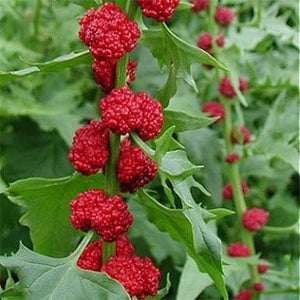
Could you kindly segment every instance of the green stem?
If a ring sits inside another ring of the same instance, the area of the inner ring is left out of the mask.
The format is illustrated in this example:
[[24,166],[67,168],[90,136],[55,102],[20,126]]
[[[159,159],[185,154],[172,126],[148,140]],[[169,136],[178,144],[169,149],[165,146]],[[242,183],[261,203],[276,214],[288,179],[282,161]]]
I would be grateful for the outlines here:
[[36,3],[36,9],[34,23],[34,37],[37,39],[38,38],[39,30],[40,19],[42,6],[42,0],[37,0]]
[[297,224],[294,225],[286,227],[281,227],[265,226],[262,229],[262,231],[270,233],[298,233],[297,226],[298,228]]
[[[247,208],[241,186],[241,180],[239,172],[239,166],[238,161],[229,165],[229,171],[230,179],[232,186],[234,199],[234,203],[236,208],[237,216],[240,224],[242,224],[241,221],[243,215]],[[230,100],[221,99],[223,103],[225,110],[224,135],[227,155],[232,154],[234,149],[231,140],[232,121],[231,112],[231,104]],[[251,250],[251,254],[255,256],[255,247],[253,237],[251,233],[241,227],[241,238],[244,244]],[[249,265],[249,270],[251,277],[251,281],[252,285],[260,281],[259,276],[256,265]],[[255,299],[257,299],[258,295],[254,295]]]
[[[119,157],[120,147],[120,135],[116,134],[110,133],[110,139],[109,143],[110,147],[110,155],[106,170],[106,192],[109,196],[113,196],[119,194],[119,182],[117,176],[117,165]],[[126,85],[127,69],[129,58],[129,54],[126,54],[119,60],[117,65],[116,72],[116,82],[115,87],[117,88],[122,87]],[[103,242],[103,247],[102,264],[104,264],[108,261],[110,257],[114,256],[116,247],[116,243]],[[129,0],[126,6],[126,11],[131,19],[135,17],[136,8],[134,8],[136,5],[135,1]]]

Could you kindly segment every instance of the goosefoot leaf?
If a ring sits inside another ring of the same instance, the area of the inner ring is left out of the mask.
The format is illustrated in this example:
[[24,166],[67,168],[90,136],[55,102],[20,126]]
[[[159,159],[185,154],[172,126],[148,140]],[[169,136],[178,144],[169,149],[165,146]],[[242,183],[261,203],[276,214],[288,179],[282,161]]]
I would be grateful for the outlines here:
[[152,222],[163,232],[168,232],[173,239],[184,244],[189,254],[196,262],[200,271],[208,273],[215,283],[220,292],[225,299],[228,299],[224,278],[222,274],[221,253],[221,243],[219,239],[204,222],[200,208],[196,206],[196,207],[185,209],[171,209],[162,205],[153,198],[146,192],[139,189],[137,201],[146,208],[146,212],[149,219]]

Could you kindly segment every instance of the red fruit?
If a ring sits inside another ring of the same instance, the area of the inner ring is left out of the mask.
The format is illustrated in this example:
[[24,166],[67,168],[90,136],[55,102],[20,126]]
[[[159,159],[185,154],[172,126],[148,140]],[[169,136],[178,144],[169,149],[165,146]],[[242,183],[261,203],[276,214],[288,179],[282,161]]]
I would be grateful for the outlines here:
[[71,201],[70,205],[72,210],[71,221],[75,229],[79,229],[86,231],[93,229],[106,241],[109,242],[116,241],[120,235],[126,233],[133,222],[133,217],[127,208],[127,206],[123,199],[119,196],[108,197],[103,190],[90,190],[79,194],[75,200]]
[[240,77],[239,80],[239,89],[243,92],[247,91],[248,89],[248,83],[246,79]]
[[223,78],[222,78],[219,84],[219,88],[218,89],[219,91],[224,97],[229,98],[234,98],[236,95],[236,93],[233,86],[232,85],[230,80],[229,77],[225,77]]
[[134,256],[123,256],[111,257],[106,265],[102,266],[102,271],[106,272],[109,276],[119,281],[124,287],[130,295],[131,297],[135,296],[139,299],[144,299],[148,296],[154,296],[157,294],[159,287],[160,270],[154,265],[150,258],[142,258],[132,255]]
[[[98,241],[91,242],[85,249],[82,253],[77,262],[77,264],[80,268],[88,270],[99,271],[100,273],[102,266],[102,244],[103,244],[102,240],[96,240]],[[116,256],[129,256],[133,255],[135,249],[128,238],[124,234],[117,239],[116,244]]]
[[143,112],[140,107],[139,103],[136,99],[134,93],[130,89],[126,87],[121,87],[113,90],[110,94],[103,98],[100,102],[100,108],[102,115],[102,119],[105,126],[115,133],[121,134],[123,135],[129,133],[138,129],[142,125],[143,115],[142,117]]
[[268,262],[266,260],[266,264],[260,264],[257,266],[259,273],[265,273],[269,270],[270,266]]
[[213,40],[212,41],[212,36],[211,34],[206,32],[206,33],[201,34],[198,39],[197,43],[198,47],[206,51],[211,49]]
[[250,250],[247,246],[242,243],[236,242],[238,243],[233,243],[229,245],[227,251],[229,256],[234,257],[246,257],[251,255],[251,251]]
[[170,19],[173,15],[180,1],[178,0],[137,0],[137,2],[140,6],[144,15],[147,17],[156,19],[157,22],[163,22]]
[[99,169],[105,166],[109,157],[109,151],[108,147],[109,139],[109,134],[108,130],[104,127],[102,122],[96,120],[92,120],[88,125],[83,126],[76,130],[75,135],[73,139],[73,143],[69,155],[69,160],[73,163],[76,170],[82,173],[87,175],[97,173]]
[[191,11],[195,13],[199,13],[200,12],[208,9],[209,5],[209,0],[190,0],[189,2],[194,5],[193,6],[191,9]]
[[164,124],[164,120],[162,110],[163,109],[161,103],[152,98],[145,92],[141,92],[136,95],[136,102],[138,102],[140,106],[140,110],[142,113],[142,121],[140,126],[137,131],[140,137],[145,141],[155,138],[160,132]]
[[82,41],[88,46],[91,53],[96,59],[101,60],[118,59],[125,55],[128,52],[132,51],[137,46],[137,41],[141,34],[136,22],[129,20],[128,16],[116,5],[113,3],[106,3],[97,9],[91,9],[80,19],[79,23],[81,27],[79,34]]
[[225,111],[223,106],[221,103],[214,101],[210,102],[209,102],[203,105],[202,110],[204,112],[208,114],[209,114],[210,117],[219,117],[217,123],[221,123],[224,120],[225,116]]
[[[251,142],[251,134],[250,130],[245,127],[241,126],[239,129],[240,133],[243,137],[242,141],[241,141],[243,145],[247,144],[247,143]],[[236,144],[240,144],[240,140],[239,138],[233,130],[231,134],[231,136],[232,142]]]
[[222,6],[218,6],[216,10],[215,17],[216,22],[221,25],[224,26],[228,26],[233,20],[234,16],[234,12],[230,9],[227,7]]
[[130,141],[131,140],[127,139],[122,142],[119,161],[117,167],[117,175],[119,180],[121,184],[121,191],[134,193],[138,188],[142,187],[150,182],[155,178],[158,168],[155,162],[145,155],[142,150],[138,147],[132,146]]
[[225,157],[225,161],[228,163],[233,163],[239,160],[240,159],[240,155],[237,153],[233,153]]
[[[231,184],[226,184],[223,188],[223,198],[226,200],[231,200],[233,197],[233,190]],[[249,188],[246,182],[244,181],[242,181],[241,184],[242,191],[245,196],[249,191]]]
[[[94,79],[100,86],[102,91],[106,93],[110,93],[115,86],[115,77],[117,62],[117,60],[95,60],[92,66],[93,71],[94,75]],[[127,69],[127,84],[129,85],[133,83],[136,77],[135,70],[137,63],[132,60],[130,60]]]
[[225,44],[225,38],[223,34],[221,33],[220,33],[217,38],[216,40],[216,44],[220,47],[223,47]]
[[237,294],[234,298],[234,300],[251,300],[252,298],[252,294],[251,290],[247,289],[242,289],[244,290],[241,290],[239,294]]
[[269,217],[269,212],[263,209],[259,208],[254,208],[247,210],[244,214],[242,220],[244,227],[250,231],[250,232],[254,232],[259,230],[266,224],[267,224]]
[[258,292],[260,292],[266,289],[265,288],[265,287],[263,283],[259,282],[257,284],[256,282],[253,286],[253,289]]

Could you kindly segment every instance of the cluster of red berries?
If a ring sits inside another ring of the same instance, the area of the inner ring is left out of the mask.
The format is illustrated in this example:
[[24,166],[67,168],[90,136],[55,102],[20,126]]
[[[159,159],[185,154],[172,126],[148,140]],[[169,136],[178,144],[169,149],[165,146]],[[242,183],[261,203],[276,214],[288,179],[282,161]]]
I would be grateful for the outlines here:
[[[74,164],[75,169],[85,175],[95,174],[101,170],[106,173],[111,171],[106,167],[110,157],[110,134],[127,135],[134,132],[138,134],[142,140],[147,141],[156,137],[160,132],[164,122],[161,104],[144,92],[135,94],[128,86],[135,80],[135,75],[136,62],[129,60],[127,68],[127,81],[125,86],[116,89],[116,72],[118,61],[127,53],[134,49],[141,34],[137,23],[130,20],[126,14],[114,3],[106,3],[97,9],[90,9],[79,21],[81,27],[79,34],[82,41],[87,45],[94,60],[92,67],[95,80],[106,95],[99,102],[99,108],[102,120],[94,120],[78,129],[75,134],[69,156],[69,160]],[[71,222],[74,228],[83,231],[93,230],[102,238],[89,244],[81,255],[77,263],[80,268],[101,272],[105,272],[111,277],[119,281],[131,296],[140,299],[144,299],[148,296],[155,296],[159,288],[160,271],[155,266],[150,258],[141,258],[134,254],[134,247],[125,235],[128,231],[133,222],[133,216],[129,211],[125,201],[120,195],[108,195],[104,190],[94,189],[81,193],[70,203],[71,209]],[[155,178],[158,168],[155,162],[148,157],[139,147],[132,145],[129,138],[125,137],[120,146],[120,153],[116,166],[116,176],[120,183],[121,192],[133,192],[147,184]],[[145,16],[153,18],[160,22],[170,19],[179,3],[179,0],[142,1],[138,1]],[[102,255],[104,243],[116,242],[116,252],[107,262],[103,263]]]

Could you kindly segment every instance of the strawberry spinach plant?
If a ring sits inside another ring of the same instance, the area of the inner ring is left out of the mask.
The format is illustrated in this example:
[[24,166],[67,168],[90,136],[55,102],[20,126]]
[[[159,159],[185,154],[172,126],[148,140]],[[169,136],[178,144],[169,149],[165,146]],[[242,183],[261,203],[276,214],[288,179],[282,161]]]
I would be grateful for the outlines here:
[[30,3],[22,1],[0,1],[4,48],[0,56],[1,120],[1,219],[0,294],[3,299],[263,299],[297,299],[299,291],[298,264],[298,188],[297,67],[298,62],[297,5],[292,0],[290,4],[257,1],[177,0],[146,1],[142,0],[114,1],[88,0],[37,0]]

